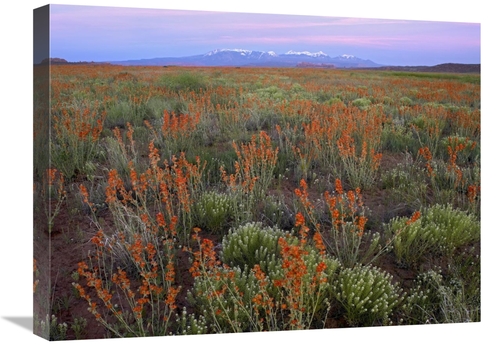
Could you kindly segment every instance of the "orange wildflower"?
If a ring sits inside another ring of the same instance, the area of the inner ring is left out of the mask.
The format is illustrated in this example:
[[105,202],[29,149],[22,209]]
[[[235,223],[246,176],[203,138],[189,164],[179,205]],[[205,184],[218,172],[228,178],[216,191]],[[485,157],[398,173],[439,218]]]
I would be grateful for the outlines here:
[[54,182],[56,177],[57,169],[53,168],[49,169],[47,169],[48,181],[48,185],[51,186],[52,186]]
[[321,235],[317,230],[313,236],[313,238],[315,245],[315,247],[319,250],[321,255],[324,255],[326,252],[326,248]]
[[88,192],[86,188],[82,183],[79,187],[81,195],[83,196],[84,202],[86,204],[92,207],[93,205],[89,200],[89,196]]
[[338,195],[343,194],[343,189],[342,185],[341,180],[337,178],[335,181],[335,189]]
[[432,158],[432,154],[428,147],[423,147],[419,149],[418,153],[426,159],[427,163],[426,162],[426,167],[428,171],[429,176],[432,177],[435,175],[435,174],[431,165]]
[[301,212],[298,212],[296,215],[296,219],[295,226],[299,227],[300,226],[305,225],[305,219]]
[[317,265],[316,270],[317,273],[321,273],[325,271],[327,267],[327,265],[323,261],[321,262]]
[[417,212],[416,210],[408,221],[407,219],[406,225],[409,225],[415,222],[420,218],[421,214],[421,212],[417,210]]
[[480,190],[480,186],[478,185],[470,185],[467,190],[467,196],[470,203],[473,203],[478,195]]

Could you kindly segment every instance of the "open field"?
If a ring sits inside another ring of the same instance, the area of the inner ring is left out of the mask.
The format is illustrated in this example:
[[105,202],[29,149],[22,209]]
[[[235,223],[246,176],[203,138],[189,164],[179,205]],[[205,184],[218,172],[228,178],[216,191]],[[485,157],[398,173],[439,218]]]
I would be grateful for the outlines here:
[[[475,322],[481,321],[480,294],[480,75],[461,74],[321,69],[134,67],[95,65],[60,65],[51,67],[50,124],[50,145],[43,146],[47,130],[35,111],[34,146],[49,154],[34,156],[34,332],[50,339],[82,339],[112,337],[284,330],[393,325]],[[50,254],[43,256],[50,239]]]

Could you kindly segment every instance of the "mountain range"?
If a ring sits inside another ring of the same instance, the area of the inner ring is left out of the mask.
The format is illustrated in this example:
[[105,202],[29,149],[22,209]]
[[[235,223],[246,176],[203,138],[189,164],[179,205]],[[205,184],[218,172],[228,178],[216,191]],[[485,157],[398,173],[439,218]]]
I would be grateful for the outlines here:
[[266,52],[241,49],[216,49],[204,54],[182,57],[166,57],[146,59],[119,61],[107,61],[108,63],[122,65],[146,65],[159,66],[163,65],[192,66],[224,66],[257,67],[294,67],[298,66],[342,68],[369,68],[379,67],[383,66],[370,60],[366,60],[350,55],[340,55],[333,58],[321,51],[312,53],[308,51],[289,51],[283,54],[278,54],[273,51]]

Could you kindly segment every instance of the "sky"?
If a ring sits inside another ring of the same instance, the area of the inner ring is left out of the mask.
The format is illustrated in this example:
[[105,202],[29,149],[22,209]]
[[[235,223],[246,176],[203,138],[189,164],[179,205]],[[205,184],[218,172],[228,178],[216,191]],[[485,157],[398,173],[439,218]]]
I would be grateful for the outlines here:
[[384,65],[434,65],[447,62],[476,64],[481,62],[481,24],[472,22],[434,21],[301,15],[211,11],[91,6],[51,5],[50,12],[51,56],[73,61],[117,61],[166,57],[177,57],[203,54],[215,49],[244,49],[262,51],[273,51],[279,54],[292,50],[297,51],[323,52],[333,57],[344,54],[352,55]]

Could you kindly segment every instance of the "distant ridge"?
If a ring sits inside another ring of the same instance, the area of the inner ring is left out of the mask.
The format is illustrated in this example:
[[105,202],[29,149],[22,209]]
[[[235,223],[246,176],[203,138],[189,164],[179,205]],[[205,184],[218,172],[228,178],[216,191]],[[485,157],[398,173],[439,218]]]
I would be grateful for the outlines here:
[[321,63],[316,64],[316,63],[305,62],[301,62],[296,65],[296,67],[301,68],[318,68],[331,69],[335,68],[335,65],[331,64]]
[[69,62],[66,60],[62,58],[46,58],[40,62],[40,65],[46,65],[50,63],[52,65],[79,65],[86,64],[100,65],[104,64],[106,65],[110,65],[110,63],[106,62],[92,62],[94,61],[88,62],[84,61],[74,62]]
[[475,73],[480,74],[481,64],[471,64],[449,63],[446,63],[433,66],[385,66],[374,68],[369,68],[372,69],[393,71],[416,72],[423,72],[446,73]]
[[251,67],[295,67],[300,64],[310,64],[319,65],[323,64],[329,68],[347,68],[378,67],[383,66],[370,60],[362,59],[354,56],[345,54],[335,57],[331,57],[322,51],[316,52],[290,50],[283,54],[278,54],[273,51],[255,51],[243,49],[216,49],[204,54],[182,57],[169,57],[146,59],[119,61],[108,61],[113,64],[124,65],[158,65],[197,66],[228,66]]
[[[136,66],[164,66],[168,65],[175,66],[230,66],[253,67],[285,67],[308,68],[322,68],[326,69],[343,68],[411,72],[458,73],[469,73],[480,74],[481,64],[444,63],[432,66],[385,66],[375,63],[370,60],[364,60],[351,55],[344,54],[333,58],[322,52],[315,53],[290,51],[279,55],[272,51],[266,52],[253,51],[240,49],[217,49],[202,55],[177,58],[160,58],[107,62],[82,61],[76,62],[70,62],[62,58],[55,58],[45,59],[39,64],[66,65],[113,65]],[[203,57],[209,61],[199,58]]]

